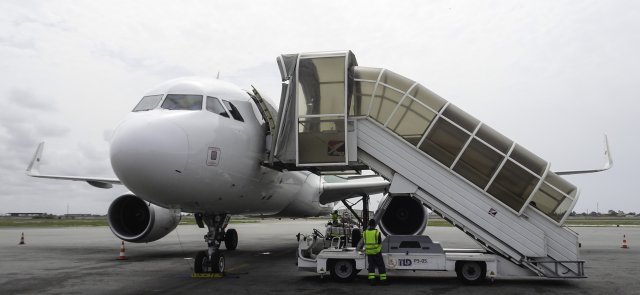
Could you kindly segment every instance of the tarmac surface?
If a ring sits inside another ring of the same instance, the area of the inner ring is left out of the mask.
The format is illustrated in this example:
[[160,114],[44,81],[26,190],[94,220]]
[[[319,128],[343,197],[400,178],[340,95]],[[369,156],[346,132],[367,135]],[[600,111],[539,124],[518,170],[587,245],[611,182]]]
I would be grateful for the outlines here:
[[[585,260],[586,279],[559,280],[539,278],[497,279],[492,285],[489,281],[477,286],[466,286],[457,280],[454,273],[405,273],[401,275],[389,274],[391,286],[368,286],[364,270],[353,283],[338,283],[309,272],[297,271],[295,255],[297,244],[295,236],[298,232],[310,233],[314,227],[322,230],[324,223],[319,220],[268,220],[253,224],[232,224],[228,227],[238,229],[240,241],[237,251],[226,251],[227,273],[224,278],[192,278],[193,257],[197,251],[206,249],[203,237],[205,230],[193,225],[183,225],[159,241],[146,244],[126,243],[127,261],[118,261],[120,242],[107,227],[69,228],[14,228],[0,229],[0,294],[145,294],[149,293],[226,294],[490,294],[640,294],[640,247],[633,243],[640,241],[640,227],[576,227],[572,229],[580,234],[581,248],[581,259]],[[426,232],[436,241],[440,241],[445,248],[478,248],[474,242],[455,227],[429,227]],[[623,234],[626,234],[630,249],[621,249]],[[26,245],[17,245],[24,231]]]

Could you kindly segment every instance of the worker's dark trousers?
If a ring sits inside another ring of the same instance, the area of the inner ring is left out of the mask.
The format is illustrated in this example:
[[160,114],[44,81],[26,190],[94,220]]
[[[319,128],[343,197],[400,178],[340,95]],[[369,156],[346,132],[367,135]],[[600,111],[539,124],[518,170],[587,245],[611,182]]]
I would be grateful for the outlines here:
[[378,270],[378,271],[380,275],[380,279],[381,281],[386,280],[386,270],[382,255],[381,253],[377,253],[379,254],[371,255],[367,255],[368,263],[368,279],[372,280],[375,279],[375,270],[377,266]]

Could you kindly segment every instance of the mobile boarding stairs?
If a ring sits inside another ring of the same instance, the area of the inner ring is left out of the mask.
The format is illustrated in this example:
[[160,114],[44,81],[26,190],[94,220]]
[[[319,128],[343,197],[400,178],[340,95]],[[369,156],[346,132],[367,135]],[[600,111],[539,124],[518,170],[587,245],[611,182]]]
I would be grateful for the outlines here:
[[269,126],[268,147],[265,165],[278,169],[302,169],[320,172],[371,169],[390,181],[389,194],[409,194],[474,239],[487,251],[500,257],[500,263],[519,270],[513,273],[553,278],[584,278],[584,262],[578,259],[578,235],[562,225],[578,199],[579,189],[550,170],[550,164],[418,83],[385,69],[358,66],[354,54],[349,51],[283,55],[278,58],[283,85],[277,123],[267,108],[261,110]]

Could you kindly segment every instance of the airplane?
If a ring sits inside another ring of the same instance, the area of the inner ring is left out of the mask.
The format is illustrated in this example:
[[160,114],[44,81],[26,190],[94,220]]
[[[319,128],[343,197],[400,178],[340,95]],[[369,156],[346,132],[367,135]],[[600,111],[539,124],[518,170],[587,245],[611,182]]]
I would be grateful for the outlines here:
[[85,177],[41,174],[39,168],[45,143],[40,143],[26,172],[33,177],[86,182],[98,188],[110,188],[114,185],[123,185],[131,191],[116,198],[108,209],[109,226],[116,237],[127,242],[140,243],[152,242],[165,236],[176,228],[181,218],[181,212],[194,213],[198,226],[209,228],[205,238],[209,250],[197,253],[194,265],[196,272],[223,272],[225,267],[224,256],[219,249],[223,242],[227,250],[235,250],[239,241],[236,229],[227,229],[231,215],[270,215],[280,217],[307,217],[328,215],[333,209],[335,202],[359,195],[381,193],[387,189],[389,182],[377,176],[352,181],[336,182],[325,182],[320,175],[307,171],[280,171],[262,166],[265,143],[265,124],[249,93],[230,83],[216,79],[197,77],[187,77],[168,81],[149,90],[115,130],[110,145],[110,159],[116,178]]
[[[270,215],[280,217],[305,217],[328,215],[337,202],[360,196],[364,198],[372,194],[387,193],[390,182],[377,175],[366,175],[325,178],[319,171],[299,170],[263,165],[270,134],[274,132],[270,121],[279,112],[254,89],[250,92],[230,83],[218,79],[201,77],[184,77],[165,82],[148,91],[114,131],[110,145],[110,160],[116,178],[87,177],[43,174],[39,171],[44,145],[39,145],[27,169],[27,175],[33,177],[86,182],[98,188],[111,188],[115,185],[123,185],[130,191],[112,201],[108,211],[108,223],[114,235],[124,241],[135,243],[153,242],[167,235],[177,227],[182,212],[193,213],[200,228],[208,227],[204,238],[208,250],[198,252],[194,261],[195,273],[224,272],[225,260],[220,248],[223,242],[227,250],[235,250],[238,244],[237,230],[226,228],[232,215]],[[427,212],[422,203],[409,196],[394,196],[377,218],[384,234],[421,234],[427,223]],[[607,163],[603,169],[555,172],[562,175],[600,172],[611,168],[612,158],[605,135]]]

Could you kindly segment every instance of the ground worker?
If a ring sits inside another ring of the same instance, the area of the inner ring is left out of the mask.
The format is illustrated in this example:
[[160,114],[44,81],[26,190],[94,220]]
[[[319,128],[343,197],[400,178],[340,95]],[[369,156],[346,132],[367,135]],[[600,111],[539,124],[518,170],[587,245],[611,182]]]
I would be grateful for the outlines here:
[[370,219],[368,223],[368,229],[363,232],[362,238],[358,244],[358,249],[362,250],[363,246],[367,256],[368,270],[368,279],[371,285],[375,285],[375,274],[376,268],[378,269],[379,277],[381,283],[386,285],[388,283],[387,279],[386,270],[381,251],[382,249],[382,242],[381,233],[376,228],[376,223],[374,219]]
[[334,225],[338,225],[338,223],[339,215],[337,210],[335,210],[331,213],[332,223]]

